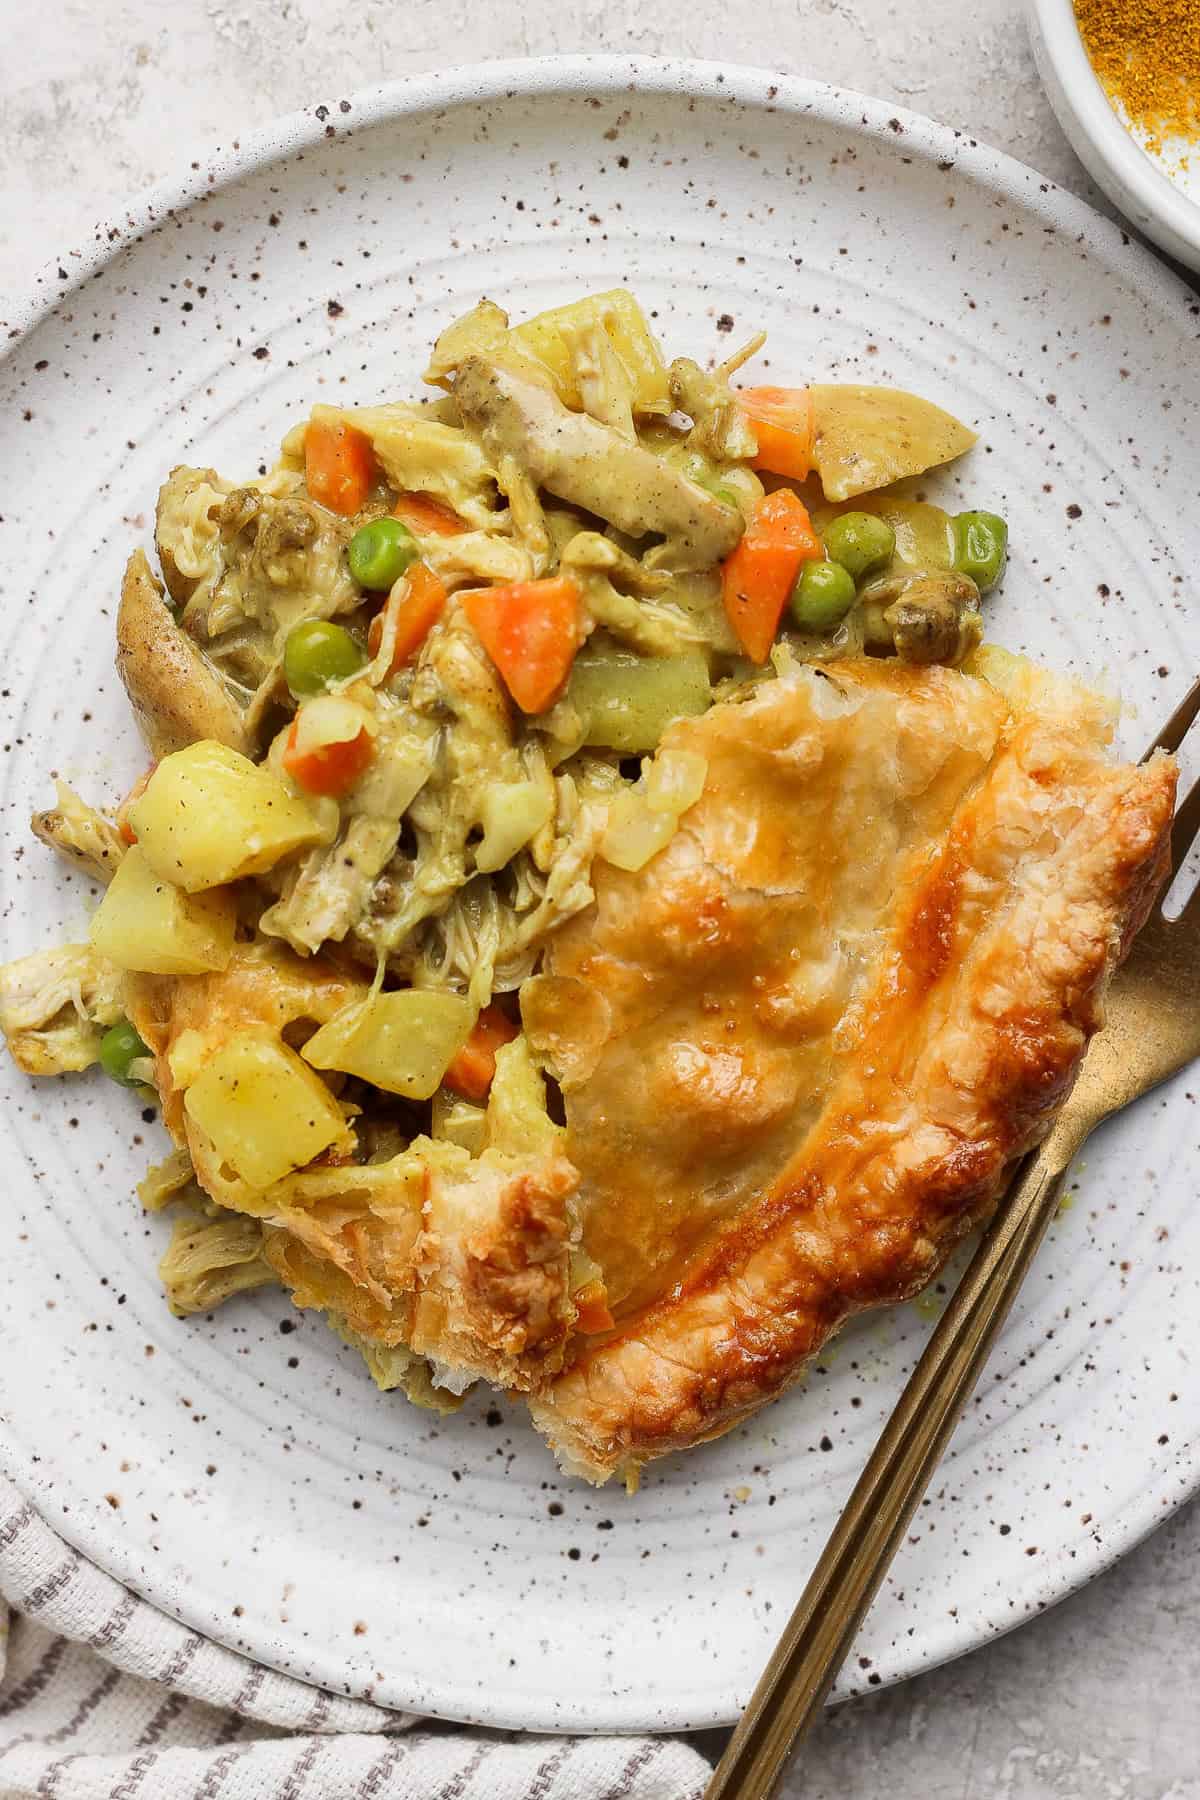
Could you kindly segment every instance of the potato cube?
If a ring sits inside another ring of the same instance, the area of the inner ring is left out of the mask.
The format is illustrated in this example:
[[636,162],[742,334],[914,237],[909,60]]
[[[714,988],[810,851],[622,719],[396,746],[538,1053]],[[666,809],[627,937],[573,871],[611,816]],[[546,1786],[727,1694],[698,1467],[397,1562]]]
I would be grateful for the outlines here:
[[129,809],[129,822],[150,865],[158,875],[191,894],[264,871],[295,850],[321,841],[326,834],[316,810],[270,771],[215,740],[201,740],[161,760],[142,794]]
[[347,1133],[344,1117],[328,1088],[291,1049],[275,1038],[241,1035],[217,1052],[184,1093],[185,1114],[209,1137],[219,1158],[252,1188],[267,1189],[294,1169],[305,1165]]
[[181,975],[223,970],[231,958],[236,924],[236,905],[233,895],[227,891],[188,895],[156,874],[139,845],[127,850],[90,925],[90,941],[96,950],[124,970],[158,974]]
[[515,328],[511,335],[550,370],[563,403],[577,408],[582,404],[575,367],[572,338],[577,331],[591,327],[602,328],[633,381],[633,411],[639,414],[667,414],[672,410],[668,374],[657,345],[637,301],[625,289],[616,289],[543,312]]
[[432,1097],[447,1067],[470,1033],[477,1011],[466,998],[446,992],[408,989],[377,994],[366,1000],[352,1003],[332,1018],[303,1046],[303,1057],[315,1067],[341,1071],[359,1077],[384,1090],[417,1100]]
[[850,384],[812,385],[813,460],[826,499],[837,502],[921,473],[963,454],[976,442],[977,434],[932,402],[898,389]]

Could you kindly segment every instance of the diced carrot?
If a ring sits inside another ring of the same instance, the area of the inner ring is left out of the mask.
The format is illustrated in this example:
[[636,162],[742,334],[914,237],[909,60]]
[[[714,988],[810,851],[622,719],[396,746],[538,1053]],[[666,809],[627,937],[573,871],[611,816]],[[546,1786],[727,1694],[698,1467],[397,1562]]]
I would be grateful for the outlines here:
[[368,633],[368,649],[372,659],[377,655],[384,636],[385,622],[394,622],[392,653],[388,674],[393,674],[415,655],[444,609],[447,599],[447,591],[440,579],[426,564],[418,561],[412,564],[404,577],[393,589],[384,607],[371,622]]
[[371,736],[365,727],[351,738],[301,748],[297,743],[298,721],[293,719],[282,758],[285,769],[299,785],[311,793],[336,797],[350,788],[370,763],[374,748]]
[[731,626],[745,652],[756,664],[766,662],[790,590],[802,563],[823,556],[822,544],[814,530],[806,507],[790,489],[779,489],[758,503],[738,546],[722,566],[722,591],[724,607]]
[[486,1099],[495,1074],[497,1050],[518,1036],[518,1028],[500,1007],[494,1004],[485,1008],[479,1015],[466,1042],[456,1054],[443,1076],[443,1085],[467,1100],[478,1103]]
[[116,817],[118,833],[126,844],[132,846],[138,841],[128,817],[130,807],[144,793],[152,775],[157,767],[157,762],[152,762],[146,770],[135,782],[118,807]]
[[613,1329],[615,1322],[607,1303],[607,1291],[602,1280],[595,1278],[573,1293],[572,1300],[576,1310],[576,1326],[582,1333],[591,1334]]
[[360,432],[342,423],[319,419],[310,421],[305,432],[305,481],[310,497],[335,512],[349,516],[359,511],[367,499],[373,472],[373,454],[369,440]]
[[573,580],[560,576],[469,591],[461,596],[464,611],[519,707],[527,713],[540,713],[552,705],[564,686],[582,638],[580,592]]
[[418,536],[449,536],[461,534],[466,528],[461,518],[450,506],[430,495],[418,491],[400,494],[393,508],[393,514],[407,525]]
[[796,480],[804,480],[812,471],[812,406],[810,390],[763,386],[742,389],[737,397],[755,432],[758,443],[758,453],[752,461],[753,467]]

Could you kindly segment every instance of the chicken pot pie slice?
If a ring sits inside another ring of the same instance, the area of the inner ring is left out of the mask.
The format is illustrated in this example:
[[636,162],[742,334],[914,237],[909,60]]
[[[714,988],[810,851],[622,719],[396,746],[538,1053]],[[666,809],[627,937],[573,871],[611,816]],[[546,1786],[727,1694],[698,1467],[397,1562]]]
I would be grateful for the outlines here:
[[868,660],[800,668],[669,730],[663,743],[707,758],[706,788],[664,850],[636,874],[596,865],[596,908],[563,927],[522,999],[529,1038],[562,1087],[584,1251],[601,1269],[615,1326],[581,1343],[569,1367],[530,1402],[533,1416],[567,1469],[597,1482],[722,1433],[792,1384],[830,1334],[855,1311],[907,1298],[928,1283],[959,1239],[989,1213],[1015,1160],[1043,1137],[1101,1020],[1105,984],[1163,877],[1176,771],[1166,756],[1135,769],[1105,759],[1112,727],[1103,704],[1068,682],[1031,679],[1011,704],[994,685],[958,671]]

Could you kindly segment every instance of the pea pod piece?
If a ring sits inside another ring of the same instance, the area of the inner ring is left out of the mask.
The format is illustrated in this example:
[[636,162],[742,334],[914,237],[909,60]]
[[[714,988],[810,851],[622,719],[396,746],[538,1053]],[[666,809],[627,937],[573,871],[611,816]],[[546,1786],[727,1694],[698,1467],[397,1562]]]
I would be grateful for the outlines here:
[[969,511],[956,515],[952,522],[954,542],[954,567],[974,581],[981,594],[991,591],[1000,580],[1006,562],[1008,535],[1007,522],[998,515],[981,511]]

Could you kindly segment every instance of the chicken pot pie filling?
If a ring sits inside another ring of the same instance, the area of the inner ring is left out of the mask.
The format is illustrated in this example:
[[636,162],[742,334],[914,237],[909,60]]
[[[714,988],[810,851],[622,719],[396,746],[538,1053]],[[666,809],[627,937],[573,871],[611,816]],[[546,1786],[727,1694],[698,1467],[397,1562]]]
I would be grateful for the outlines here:
[[267,1283],[324,1314],[382,1387],[448,1412],[477,1381],[523,1397],[565,1468],[598,1482],[719,1434],[786,1388],[846,1316],[917,1292],[994,1202],[1014,1161],[1044,1135],[1103,1016],[1104,987],[1161,883],[1175,791],[1172,759],[1115,763],[1108,703],[982,641],[986,597],[1004,575],[1008,530],[986,510],[950,516],[923,497],[921,476],[972,447],[972,431],[916,395],[855,385],[753,386],[740,378],[760,339],[714,370],[663,356],[633,296],[619,289],[513,324],[487,300],[442,333],[426,370],[434,400],[315,410],[288,433],[272,472],[237,487],[210,469],[176,468],[158,496],[154,553],[130,558],[117,617],[117,664],[152,762],[111,813],[64,785],[32,830],[104,889],[85,942],[44,950],[0,969],[0,1022],[17,1065],[34,1076],[102,1070],[131,1089],[153,1088],[175,1148],[140,1184],[142,1205],[176,1219],[161,1271],[170,1308],[185,1316]]

